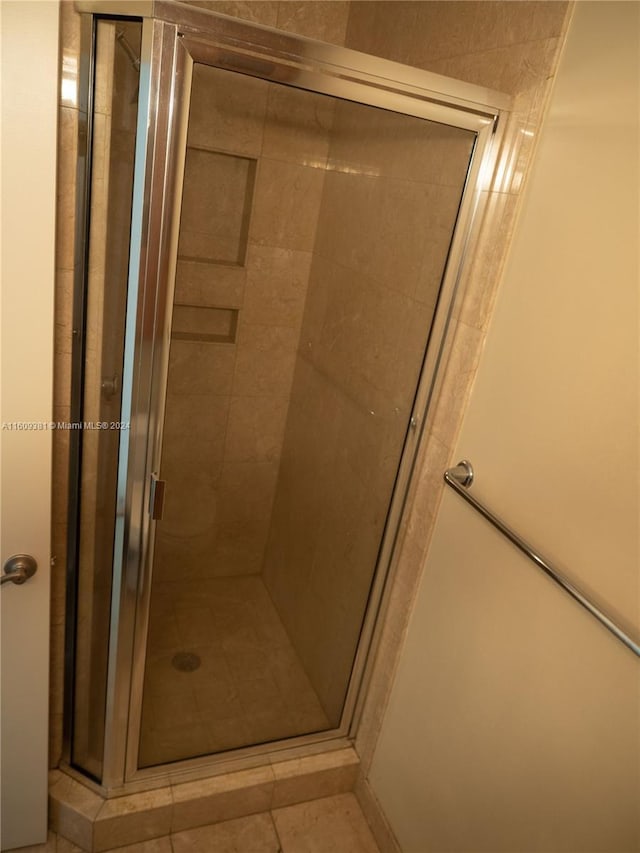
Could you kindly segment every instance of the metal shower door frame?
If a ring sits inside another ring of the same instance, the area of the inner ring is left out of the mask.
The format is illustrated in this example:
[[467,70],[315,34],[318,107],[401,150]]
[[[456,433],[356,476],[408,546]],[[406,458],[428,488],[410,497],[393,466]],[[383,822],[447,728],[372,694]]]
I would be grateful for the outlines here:
[[[119,462],[102,791],[108,795],[168,784],[267,761],[270,754],[300,755],[311,749],[317,752],[323,742],[344,743],[352,737],[367,680],[368,654],[373,640],[413,466],[447,342],[447,332],[470,237],[480,218],[484,193],[493,171],[505,122],[497,120],[510,109],[510,98],[499,93],[393,62],[165,0],[101,0],[84,0],[75,4],[81,13],[143,18],[139,105],[134,182],[121,421],[130,421],[130,430],[122,435]],[[159,471],[180,210],[192,68],[196,62],[473,131],[476,138],[412,415],[417,428],[408,430],[365,621],[340,726],[335,730],[237,750],[225,757],[205,756],[140,770],[137,765],[142,707],[142,694],[152,577],[154,524],[149,512],[153,475]]]

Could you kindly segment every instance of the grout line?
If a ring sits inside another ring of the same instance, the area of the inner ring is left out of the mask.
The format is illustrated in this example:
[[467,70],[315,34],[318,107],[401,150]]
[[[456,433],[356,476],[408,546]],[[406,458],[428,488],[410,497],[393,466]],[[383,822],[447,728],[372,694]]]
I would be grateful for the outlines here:
[[278,842],[278,849],[277,853],[285,853],[283,844],[278,832],[275,820],[274,821],[273,809],[270,809],[268,813]]

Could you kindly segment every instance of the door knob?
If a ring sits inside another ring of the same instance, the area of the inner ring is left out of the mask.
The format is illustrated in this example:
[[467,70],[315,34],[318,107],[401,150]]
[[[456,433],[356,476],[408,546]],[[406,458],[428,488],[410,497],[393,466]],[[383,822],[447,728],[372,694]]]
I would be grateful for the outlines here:
[[111,377],[103,377],[101,381],[101,388],[103,395],[106,400],[110,400],[120,391],[120,380],[118,374]]
[[0,585],[9,582],[20,585],[24,583],[36,573],[37,569],[37,562],[32,556],[25,554],[18,554],[9,558],[5,563],[3,567],[4,574],[0,579]]

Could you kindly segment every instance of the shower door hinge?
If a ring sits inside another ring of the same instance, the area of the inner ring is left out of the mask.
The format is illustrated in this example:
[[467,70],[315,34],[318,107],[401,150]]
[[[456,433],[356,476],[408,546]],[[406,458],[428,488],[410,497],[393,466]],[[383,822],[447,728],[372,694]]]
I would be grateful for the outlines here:
[[159,479],[157,475],[152,473],[150,477],[151,481],[149,508],[149,512],[152,519],[158,521],[162,520],[164,505],[164,501],[166,481]]

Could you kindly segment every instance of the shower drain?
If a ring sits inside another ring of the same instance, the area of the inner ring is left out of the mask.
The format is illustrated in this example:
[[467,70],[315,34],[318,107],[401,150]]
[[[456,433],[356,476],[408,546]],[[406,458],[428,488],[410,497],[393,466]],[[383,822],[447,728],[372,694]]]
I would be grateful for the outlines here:
[[193,653],[185,652],[179,652],[173,657],[171,662],[173,667],[177,670],[183,672],[192,672],[198,669],[201,664],[201,660],[199,656]]

